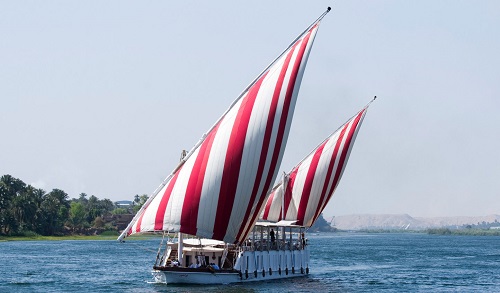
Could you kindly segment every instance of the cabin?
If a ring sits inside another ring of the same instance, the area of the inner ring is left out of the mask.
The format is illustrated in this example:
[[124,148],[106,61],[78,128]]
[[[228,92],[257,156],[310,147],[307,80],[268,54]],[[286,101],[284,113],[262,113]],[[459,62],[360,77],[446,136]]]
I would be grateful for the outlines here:
[[[297,221],[281,221],[277,223],[269,222],[257,222],[247,240],[239,245],[233,244],[228,244],[222,241],[210,239],[203,239],[186,235],[182,235],[180,241],[178,234],[166,234],[167,239],[165,244],[161,244],[154,269],[164,270],[170,267],[196,269],[200,268],[215,267],[218,269],[234,269],[237,265],[237,259],[245,252],[249,252],[257,256],[256,263],[264,263],[263,256],[265,251],[269,255],[273,250],[278,258],[279,252],[287,253],[304,250],[307,244],[307,240],[304,233],[304,227],[293,224]],[[179,254],[179,249],[182,249],[182,254]],[[183,242],[179,246],[179,241]]]

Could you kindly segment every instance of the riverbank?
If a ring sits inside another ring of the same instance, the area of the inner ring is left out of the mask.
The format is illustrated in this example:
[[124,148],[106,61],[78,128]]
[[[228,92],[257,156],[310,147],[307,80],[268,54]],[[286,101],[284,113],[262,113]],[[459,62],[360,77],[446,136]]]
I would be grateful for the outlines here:
[[454,230],[456,229],[442,228],[436,228],[432,229],[429,229],[425,231],[429,234],[440,235],[449,235],[470,236],[500,236],[500,230],[496,229],[493,230],[489,229],[488,230],[484,229],[460,229]]
[[[437,229],[417,230],[371,229],[367,229],[354,231],[344,231],[340,230],[332,233],[389,233],[393,234],[402,233],[404,234],[409,233],[423,234],[444,235],[469,236],[500,236],[500,230],[467,229],[456,230],[445,228],[435,228]],[[19,236],[0,236],[0,242],[13,241],[53,241],[76,240],[116,240],[119,235],[117,232],[108,231],[99,235],[76,235],[54,236],[29,235]],[[161,235],[136,235],[127,239],[127,241],[150,239],[156,237],[161,237]],[[312,234],[318,234],[317,232]]]
[[[443,235],[469,236],[500,236],[500,229],[460,229],[438,228],[432,228],[430,229],[420,230],[388,229],[372,229],[352,230],[348,232],[354,233],[418,233],[422,234]],[[347,231],[338,230],[341,232],[347,232]]]
[[83,235],[78,235],[56,236],[46,236],[36,235],[34,236],[0,236],[0,242],[3,241],[50,241],[73,240],[116,240],[118,236],[110,235],[93,235],[89,236]]
[[106,236],[102,236],[96,235],[98,236],[38,236],[34,237],[18,236],[4,237],[0,237],[0,242],[13,241],[51,241],[74,240],[110,240],[115,239],[118,237]]
[[[99,235],[75,235],[53,236],[32,235],[26,236],[0,236],[0,242],[13,241],[53,241],[76,240],[116,240],[120,234],[116,233],[104,233]],[[138,236],[127,238],[127,240],[138,240],[149,239],[155,237],[159,237],[156,235],[142,235]]]

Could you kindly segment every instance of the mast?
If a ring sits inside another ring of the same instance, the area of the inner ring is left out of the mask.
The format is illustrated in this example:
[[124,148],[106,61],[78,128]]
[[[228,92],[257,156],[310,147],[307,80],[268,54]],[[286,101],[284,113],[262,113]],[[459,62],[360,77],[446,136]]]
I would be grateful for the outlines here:
[[184,262],[183,255],[184,257],[183,250],[183,233],[179,232],[178,235],[178,257],[179,265],[181,266],[185,265],[184,264],[183,260]]
[[[285,220],[285,196],[286,192],[287,176],[286,172],[283,172],[282,183],[282,188],[283,190],[281,200],[281,220]],[[280,230],[283,243],[286,241],[285,228],[283,225],[281,228],[280,226]]]

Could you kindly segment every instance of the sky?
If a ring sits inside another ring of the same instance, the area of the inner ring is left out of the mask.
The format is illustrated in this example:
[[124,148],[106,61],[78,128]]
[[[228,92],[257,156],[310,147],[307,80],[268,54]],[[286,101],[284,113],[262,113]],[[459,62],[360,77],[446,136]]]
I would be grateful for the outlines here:
[[288,171],[324,139],[377,95],[378,99],[371,105],[360,130],[342,179],[332,199],[324,211],[324,216],[359,214],[409,214],[413,216],[479,216],[500,213],[500,145],[498,108],[500,104],[500,1],[267,1],[257,0],[245,5],[231,1],[0,1],[0,175],[9,174],[46,191],[59,188],[75,199],[82,192],[115,201],[133,199],[134,194],[151,194],[176,165],[183,149],[190,149],[213,124],[247,85],[303,30],[331,5],[333,10],[321,22],[302,82],[289,137],[280,172]]

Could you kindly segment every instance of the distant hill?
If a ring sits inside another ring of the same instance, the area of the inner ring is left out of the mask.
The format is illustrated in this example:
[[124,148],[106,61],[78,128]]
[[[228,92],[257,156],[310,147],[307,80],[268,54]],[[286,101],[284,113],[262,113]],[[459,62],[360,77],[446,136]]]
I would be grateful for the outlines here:
[[390,230],[397,229],[403,229],[418,230],[430,228],[451,227],[455,227],[467,225],[475,225],[483,223],[491,223],[500,222],[500,215],[493,215],[473,217],[467,217],[463,216],[459,217],[413,217],[407,214],[382,214],[378,215],[370,214],[361,214],[359,215],[354,215],[336,216],[334,222],[335,228],[342,230],[355,230],[386,229]]
[[320,214],[320,215],[313,225],[307,230],[310,232],[333,232],[337,229],[333,227],[324,219],[323,214]]

